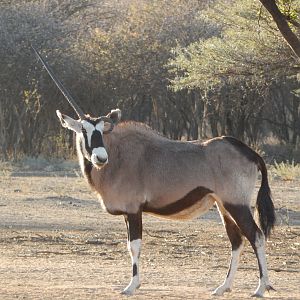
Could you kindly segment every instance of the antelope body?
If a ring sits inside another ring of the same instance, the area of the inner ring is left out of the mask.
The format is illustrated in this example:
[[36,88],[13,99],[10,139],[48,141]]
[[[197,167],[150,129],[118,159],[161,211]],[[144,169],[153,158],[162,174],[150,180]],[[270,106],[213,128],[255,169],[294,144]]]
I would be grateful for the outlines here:
[[[121,112],[117,109],[102,117],[94,118],[84,114],[55,76],[41,56],[36,52],[49,73],[75,110],[80,119],[75,120],[56,111],[63,126],[76,132],[77,151],[82,171],[92,189],[97,192],[104,208],[109,213],[115,215],[124,215],[128,234],[128,247],[132,261],[132,279],[122,293],[131,294],[140,286],[139,271],[139,260],[142,237],[142,212],[169,219],[180,220],[191,219],[204,213],[216,203],[232,246],[230,266],[224,282],[213,293],[219,295],[231,290],[245,238],[248,239],[257,257],[260,276],[259,284],[254,295],[262,297],[265,291],[272,289],[268,277],[265,253],[265,239],[270,233],[275,221],[274,208],[270,193],[266,167],[264,161],[255,151],[236,139],[224,136],[204,142],[196,141],[190,142],[172,141],[158,134],[144,124],[135,122],[120,122]],[[257,198],[257,206],[261,229],[256,224],[251,213],[250,202],[259,170],[262,176],[261,185]]]

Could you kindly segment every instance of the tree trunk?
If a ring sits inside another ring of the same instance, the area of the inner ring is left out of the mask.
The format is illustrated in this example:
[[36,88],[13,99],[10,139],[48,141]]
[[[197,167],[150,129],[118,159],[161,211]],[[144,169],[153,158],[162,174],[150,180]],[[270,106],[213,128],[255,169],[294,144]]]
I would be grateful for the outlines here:
[[260,0],[260,1],[265,8],[266,8],[273,18],[279,30],[284,38],[290,46],[296,55],[300,58],[300,41],[296,35],[294,33],[289,26],[287,21],[285,17],[280,11],[275,1],[276,0]]
[[7,134],[6,125],[6,121],[4,113],[4,107],[2,100],[3,101],[1,98],[0,105],[0,151],[1,149],[0,156],[0,160],[2,159],[6,160],[8,159],[7,150]]
[[299,113],[300,109],[300,99],[297,97],[293,95],[292,104],[292,117],[293,115],[292,126],[293,130],[292,137],[292,143],[295,148],[297,145],[298,139],[300,132],[300,118]]

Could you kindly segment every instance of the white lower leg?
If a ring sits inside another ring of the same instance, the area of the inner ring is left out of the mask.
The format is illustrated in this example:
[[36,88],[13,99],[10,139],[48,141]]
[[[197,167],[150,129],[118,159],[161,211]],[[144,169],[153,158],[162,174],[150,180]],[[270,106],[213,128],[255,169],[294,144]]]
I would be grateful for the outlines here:
[[128,240],[128,249],[130,253],[132,262],[132,276],[131,280],[129,284],[123,291],[124,294],[133,294],[136,289],[139,288],[140,284],[139,271],[139,260],[141,245],[141,239],[137,239],[130,242]]
[[256,248],[256,253],[259,266],[260,270],[260,278],[258,287],[255,292],[253,296],[259,297],[263,297],[265,290],[267,290],[274,289],[270,286],[269,281],[267,267],[266,257],[265,252],[265,239],[263,235],[257,232],[255,244]]
[[227,276],[224,282],[224,283],[214,290],[213,295],[223,295],[225,291],[226,292],[231,291],[232,286],[234,278],[235,275],[238,268],[239,261],[240,255],[242,251],[244,243],[242,242],[240,246],[236,249],[232,251],[231,256],[231,260],[230,265]]

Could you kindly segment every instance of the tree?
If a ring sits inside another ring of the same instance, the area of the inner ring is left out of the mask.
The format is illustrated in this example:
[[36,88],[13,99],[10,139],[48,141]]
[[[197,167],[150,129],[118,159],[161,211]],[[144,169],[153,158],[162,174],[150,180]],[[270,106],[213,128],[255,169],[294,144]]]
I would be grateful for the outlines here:
[[[277,127],[285,128],[286,132],[294,131],[292,134],[278,135],[281,140],[288,142],[299,140],[299,132],[294,125],[298,116],[297,109],[300,104],[294,103],[294,109],[290,109],[294,97],[291,93],[283,95],[278,92],[277,102],[273,101],[274,89],[283,89],[291,91],[297,87],[297,68],[295,68],[297,61],[292,51],[282,40],[281,35],[265,13],[261,12],[258,18],[259,5],[252,1],[232,1],[230,6],[226,3],[220,1],[206,12],[206,18],[219,25],[222,34],[210,38],[197,41],[186,47],[179,47],[175,50],[176,56],[169,64],[170,71],[173,75],[172,86],[175,90],[198,90],[204,103],[205,119],[206,117],[212,135],[227,134],[233,135],[252,143],[257,143],[261,136],[267,132],[266,126],[274,132],[279,132]],[[277,111],[277,115],[269,115],[272,106],[282,105]],[[291,139],[295,134],[297,138]]]
[[[293,25],[299,28],[300,28],[300,24],[296,21],[292,19],[295,17],[288,15],[284,15],[280,10],[277,4],[276,0],[259,0],[262,4],[268,11],[270,13],[278,28],[284,38],[293,50],[296,55],[300,58],[300,40],[290,27],[288,23],[288,21],[292,22]],[[281,0],[280,2],[284,4],[292,5],[293,0]]]
[[53,154],[67,145],[72,138],[69,133],[61,131],[55,115],[55,109],[59,108],[72,115],[73,112],[37,60],[30,46],[32,44],[40,51],[86,112],[96,115],[104,114],[117,106],[122,109],[124,118],[145,121],[169,136],[180,138],[185,135],[197,137],[195,98],[193,94],[185,92],[175,93],[168,88],[168,73],[165,67],[168,60],[172,55],[171,50],[178,43],[185,45],[207,34],[208,27],[197,19],[198,11],[212,1],[184,0],[169,1],[163,0],[150,1],[146,0],[61,0],[57,1],[43,0],[16,1],[8,0],[0,3],[0,65],[1,69],[0,80],[0,155],[6,157],[16,157],[23,155]]

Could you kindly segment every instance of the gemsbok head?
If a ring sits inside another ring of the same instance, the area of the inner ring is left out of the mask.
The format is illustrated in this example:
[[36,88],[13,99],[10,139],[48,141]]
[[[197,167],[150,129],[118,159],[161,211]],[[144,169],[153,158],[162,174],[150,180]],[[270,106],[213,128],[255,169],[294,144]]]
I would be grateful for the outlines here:
[[[37,55],[58,87],[77,113],[79,119],[75,120],[57,111],[57,115],[62,125],[76,133],[77,141],[77,151],[82,172],[91,187],[98,195],[102,205],[107,212],[114,215],[124,215],[128,234],[128,247],[132,262],[132,276],[129,285],[123,290],[123,294],[133,294],[140,286],[139,265],[142,237],[142,214],[146,213],[174,220],[184,220],[197,217],[207,211],[216,204],[232,246],[231,259],[227,275],[223,283],[214,290],[213,294],[220,295],[231,290],[245,238],[248,239],[257,257],[259,272],[259,283],[254,295],[259,297],[272,288],[269,282],[265,250],[265,238],[269,236],[275,222],[274,206],[271,198],[266,166],[262,158],[253,150],[235,138],[225,136],[214,138],[205,142],[196,141],[188,142],[170,140],[157,133],[144,124],[135,122],[119,122],[122,114],[118,108],[103,116],[93,118],[83,112],[37,51]],[[256,225],[251,212],[250,203],[259,171],[261,172],[261,185],[258,192],[256,206],[259,216],[260,228]]]

